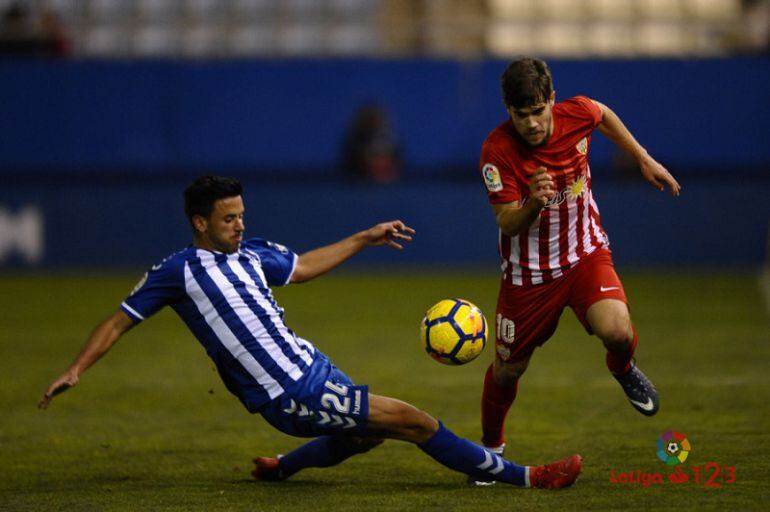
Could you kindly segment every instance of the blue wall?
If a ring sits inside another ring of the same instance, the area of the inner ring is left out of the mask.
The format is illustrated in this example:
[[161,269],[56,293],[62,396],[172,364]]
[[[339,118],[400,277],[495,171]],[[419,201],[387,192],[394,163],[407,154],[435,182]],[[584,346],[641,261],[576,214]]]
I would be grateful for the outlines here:
[[[267,61],[207,62],[0,62],[0,120],[0,173],[19,170],[77,171],[134,170],[158,173],[170,168],[193,172],[213,168],[225,173],[240,170],[269,173],[295,171],[329,173],[336,166],[341,136],[356,107],[372,98],[389,108],[410,172],[440,173],[444,167],[475,163],[484,137],[505,115],[500,103],[498,78],[506,63],[500,61],[352,60],[326,61],[319,60]],[[552,61],[558,98],[584,93],[606,103],[616,110],[653,154],[681,172],[770,166],[770,58],[726,60],[674,61]],[[602,139],[593,148],[593,164],[598,170],[611,164],[610,146]]]
[[[303,251],[388,218],[401,217],[420,231],[416,242],[403,255],[372,250],[357,262],[462,263],[496,265],[496,231],[477,171],[478,148],[489,131],[504,119],[497,83],[505,61],[362,60],[248,61],[0,62],[0,263],[60,267],[121,266],[144,267],[188,242],[188,229],[181,213],[180,191],[193,175],[203,172],[238,175],[246,182],[249,229]],[[680,178],[685,190],[676,201],[636,180],[624,182],[611,173],[612,146],[600,136],[592,145],[592,164],[599,204],[619,265],[714,266],[757,266],[763,262],[768,231],[770,182],[770,58],[676,61],[552,61],[558,98],[585,93],[614,107],[645,146]],[[389,109],[407,163],[403,183],[385,188],[355,187],[336,180],[341,135],[357,107],[374,98]],[[467,180],[447,180],[452,172]]]

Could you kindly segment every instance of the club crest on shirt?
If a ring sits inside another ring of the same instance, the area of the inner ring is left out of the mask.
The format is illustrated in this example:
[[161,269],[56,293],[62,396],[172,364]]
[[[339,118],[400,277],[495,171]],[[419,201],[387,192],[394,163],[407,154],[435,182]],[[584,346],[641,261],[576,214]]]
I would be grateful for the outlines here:
[[485,185],[489,192],[498,192],[503,189],[503,185],[501,180],[499,171],[495,165],[488,163],[483,166],[482,171],[483,176]]
[[588,144],[586,136],[579,141],[575,147],[578,152],[583,155],[586,155],[588,151]]

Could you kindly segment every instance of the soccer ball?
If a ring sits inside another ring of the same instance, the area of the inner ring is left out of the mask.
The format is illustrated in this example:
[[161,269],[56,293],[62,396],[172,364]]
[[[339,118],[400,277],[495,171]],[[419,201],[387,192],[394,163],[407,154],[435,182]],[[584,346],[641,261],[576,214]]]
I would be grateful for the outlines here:
[[679,451],[679,446],[677,442],[670,442],[667,447],[668,452],[672,454],[674,454]]
[[424,348],[431,357],[442,364],[453,365],[461,365],[469,362],[474,359],[482,352],[487,340],[487,322],[480,309],[468,301],[461,299],[445,299],[432,306],[427,312],[421,324],[421,340]]

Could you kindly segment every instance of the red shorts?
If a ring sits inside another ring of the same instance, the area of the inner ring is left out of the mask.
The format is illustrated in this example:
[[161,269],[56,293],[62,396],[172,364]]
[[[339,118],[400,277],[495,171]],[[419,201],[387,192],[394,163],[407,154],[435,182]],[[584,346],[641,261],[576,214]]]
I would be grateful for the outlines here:
[[598,249],[569,270],[561,277],[549,283],[526,286],[518,286],[507,283],[501,284],[496,313],[496,356],[506,363],[529,358],[535,349],[547,341],[554,333],[563,309],[567,306],[571,307],[582,324],[589,334],[593,334],[586,320],[586,313],[591,305],[602,299],[617,299],[627,304],[627,299],[622,285],[614,269],[610,251],[606,249]]

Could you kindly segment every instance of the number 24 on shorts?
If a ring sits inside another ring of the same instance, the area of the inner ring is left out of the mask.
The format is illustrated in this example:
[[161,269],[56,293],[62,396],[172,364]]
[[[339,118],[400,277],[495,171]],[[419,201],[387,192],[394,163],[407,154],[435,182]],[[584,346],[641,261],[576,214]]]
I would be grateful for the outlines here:
[[360,409],[361,395],[361,390],[356,388],[353,400],[349,395],[350,388],[344,385],[335,383],[331,381],[326,381],[324,386],[332,392],[323,393],[320,400],[322,406],[327,409],[331,410],[332,408],[341,414],[351,414],[351,404],[353,408],[352,414],[358,414]]

